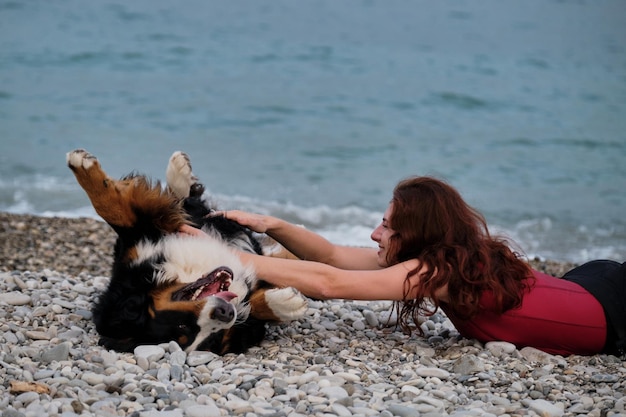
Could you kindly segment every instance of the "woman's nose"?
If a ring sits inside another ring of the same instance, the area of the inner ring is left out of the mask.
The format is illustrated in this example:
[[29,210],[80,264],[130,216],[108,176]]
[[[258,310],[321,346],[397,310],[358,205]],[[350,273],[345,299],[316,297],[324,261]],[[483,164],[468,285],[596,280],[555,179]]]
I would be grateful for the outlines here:
[[370,236],[373,241],[378,242],[380,241],[380,226],[378,226],[372,231],[371,236]]

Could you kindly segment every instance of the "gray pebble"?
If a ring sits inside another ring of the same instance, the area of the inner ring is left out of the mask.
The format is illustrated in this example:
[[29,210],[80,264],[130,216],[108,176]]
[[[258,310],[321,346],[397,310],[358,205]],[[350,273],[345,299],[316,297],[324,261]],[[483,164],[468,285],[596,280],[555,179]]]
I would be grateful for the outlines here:
[[392,415],[400,417],[420,417],[421,413],[417,409],[416,407],[411,407],[403,405],[395,404],[391,404],[388,408],[388,410]]
[[485,366],[482,360],[476,356],[472,354],[468,355],[465,355],[456,360],[453,365],[453,372],[462,375],[468,375],[477,373],[485,370]]
[[365,319],[369,326],[374,327],[378,327],[379,325],[379,321],[377,316],[374,312],[370,310],[363,311],[363,315]]
[[70,346],[68,343],[62,343],[48,349],[42,353],[41,357],[41,361],[48,364],[55,361],[60,362],[65,361],[69,358],[69,354]]
[[599,373],[601,374],[595,374],[591,376],[591,380],[594,382],[599,383],[603,382],[606,383],[613,383],[618,381],[619,380],[619,376],[618,375],[608,374],[603,374]]

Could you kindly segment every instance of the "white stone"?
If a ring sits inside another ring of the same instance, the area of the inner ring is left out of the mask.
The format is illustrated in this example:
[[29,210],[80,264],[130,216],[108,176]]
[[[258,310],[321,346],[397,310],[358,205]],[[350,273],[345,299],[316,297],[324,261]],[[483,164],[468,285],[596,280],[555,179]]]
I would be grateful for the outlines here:
[[555,404],[542,399],[538,399],[529,402],[529,408],[534,411],[538,414],[543,417],[561,417],[564,413],[564,408],[563,404]]
[[26,305],[31,303],[31,298],[29,295],[13,291],[15,292],[0,293],[0,301],[10,305],[17,306]]
[[93,386],[104,382],[105,375],[99,374],[92,372],[84,372],[81,378],[84,381]]
[[358,374],[347,372],[338,372],[334,374],[334,376],[342,379],[348,382],[357,382],[361,380],[361,378]]
[[404,385],[403,387],[402,385],[401,392],[403,393],[407,393],[412,395],[413,396],[418,396],[421,392],[422,391],[418,388],[414,386],[408,385]]
[[502,341],[494,341],[485,343],[485,348],[489,350],[494,356],[500,356],[503,354],[509,354],[513,353],[516,349],[515,345],[511,343]]
[[135,357],[141,357],[145,358],[149,361],[152,362],[160,360],[165,354],[165,350],[160,346],[146,345],[137,346],[134,350]]
[[352,414],[348,408],[343,405],[340,404],[335,402],[330,406],[333,413],[339,417],[347,417],[352,416]]
[[190,353],[187,357],[187,364],[190,366],[196,366],[206,364],[219,357],[217,355],[211,352],[194,351]]
[[220,410],[217,406],[213,405],[193,405],[185,409],[185,415],[188,417],[206,417],[221,416]]
[[537,362],[543,364],[548,364],[552,362],[556,362],[556,358],[549,354],[545,352],[535,348],[531,347],[525,347],[520,350],[520,354],[529,362]]
[[254,391],[257,397],[258,397],[262,398],[266,400],[273,397],[275,393],[275,390],[267,383],[260,382],[255,386]]
[[348,397],[348,394],[346,390],[341,387],[337,386],[328,386],[330,387],[325,387],[320,389],[320,393],[324,395],[331,400],[335,400],[343,398]]
[[185,364],[187,358],[187,354],[183,351],[181,350],[177,350],[179,351],[175,351],[170,354],[170,364],[173,365],[177,365],[181,366]]
[[302,385],[314,380],[318,378],[319,377],[319,373],[315,371],[311,371],[303,374],[298,378],[297,383],[298,385]]
[[432,377],[448,379],[450,377],[450,373],[447,371],[443,369],[431,367],[423,367],[417,369],[416,372],[419,376],[426,377]]

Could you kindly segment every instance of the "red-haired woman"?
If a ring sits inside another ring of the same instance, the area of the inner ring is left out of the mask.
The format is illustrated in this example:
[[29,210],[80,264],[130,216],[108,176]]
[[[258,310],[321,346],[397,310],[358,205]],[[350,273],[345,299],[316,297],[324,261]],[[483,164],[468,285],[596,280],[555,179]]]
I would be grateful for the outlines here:
[[468,205],[454,188],[440,180],[428,177],[413,177],[400,182],[394,190],[392,199],[379,226],[373,231],[371,238],[378,243],[378,249],[334,245],[322,237],[306,229],[274,217],[237,211],[221,212],[227,217],[260,233],[265,233],[280,243],[300,260],[284,259],[240,253],[243,262],[253,264],[259,277],[276,285],[295,287],[308,296],[323,299],[339,298],[359,300],[392,300],[400,303],[399,322],[406,332],[417,323],[418,313],[432,313],[440,306],[463,336],[483,341],[508,341],[519,347],[530,346],[555,354],[593,354],[603,352],[622,355],[626,346],[626,264],[610,261],[593,261],[571,271],[561,279],[535,271],[502,240],[490,235],[484,217]]

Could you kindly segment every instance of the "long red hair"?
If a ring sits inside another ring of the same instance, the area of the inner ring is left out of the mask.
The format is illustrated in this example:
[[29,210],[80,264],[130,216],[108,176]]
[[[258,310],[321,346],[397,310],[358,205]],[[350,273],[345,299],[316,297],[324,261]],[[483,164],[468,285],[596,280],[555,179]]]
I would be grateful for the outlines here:
[[492,291],[495,300],[496,312],[500,313],[520,305],[525,291],[532,283],[530,266],[500,238],[490,236],[484,217],[465,202],[457,190],[440,180],[429,177],[412,177],[402,181],[395,187],[392,200],[393,207],[388,225],[397,233],[391,237],[388,263],[392,264],[410,259],[419,259],[426,269],[418,281],[411,278],[417,274],[417,270],[410,271],[405,281],[404,300],[399,306],[399,322],[404,331],[411,332],[411,321],[418,323],[419,312],[430,316],[441,304],[434,295],[437,290],[446,286],[449,299],[445,307],[461,319],[470,319],[479,312],[481,295],[485,291]]

